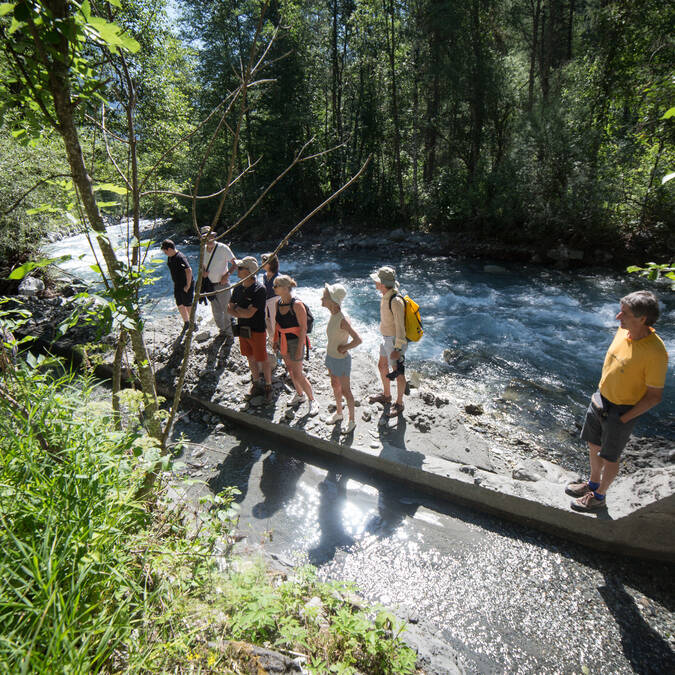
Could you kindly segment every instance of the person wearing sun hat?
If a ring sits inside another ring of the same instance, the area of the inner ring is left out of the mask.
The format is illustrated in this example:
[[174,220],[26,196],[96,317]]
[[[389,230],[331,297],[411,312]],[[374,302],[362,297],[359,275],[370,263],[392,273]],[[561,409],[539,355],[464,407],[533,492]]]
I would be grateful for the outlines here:
[[383,386],[383,392],[370,397],[369,403],[382,403],[385,407],[392,403],[391,381],[395,379],[397,386],[397,399],[388,412],[388,417],[395,417],[401,415],[404,409],[403,398],[406,387],[406,381],[404,373],[404,356],[407,346],[407,341],[405,333],[405,302],[397,290],[398,286],[395,269],[384,265],[375,272],[371,273],[370,278],[375,282],[375,286],[382,296],[380,303],[380,330],[382,337],[378,366]]
[[355,401],[350,387],[351,355],[347,352],[362,343],[362,339],[354,329],[342,311],[342,304],[346,294],[345,288],[339,284],[330,285],[326,283],[322,297],[322,306],[329,310],[331,315],[326,327],[327,337],[327,343],[325,363],[328,369],[336,403],[336,411],[332,417],[327,420],[328,424],[342,423],[343,417],[342,397],[346,399],[349,415],[349,419],[341,434],[350,434],[355,429]]
[[265,288],[256,279],[255,274],[259,267],[256,258],[249,256],[235,260],[238,276],[243,282],[234,288],[228,308],[228,313],[237,319],[241,354],[248,359],[252,380],[250,395],[253,396],[257,390],[260,371],[262,370],[265,382],[265,397],[268,402],[271,398],[271,364],[268,359],[266,344],[266,334],[265,313],[266,295]]
[[235,256],[229,246],[221,242],[216,242],[216,233],[211,226],[205,226],[200,229],[201,237],[206,240],[205,253],[203,263],[203,274],[213,285],[213,290],[217,292],[209,297],[213,318],[221,336],[229,341],[233,340],[232,323],[227,311],[231,296],[230,285],[230,274],[234,269]]

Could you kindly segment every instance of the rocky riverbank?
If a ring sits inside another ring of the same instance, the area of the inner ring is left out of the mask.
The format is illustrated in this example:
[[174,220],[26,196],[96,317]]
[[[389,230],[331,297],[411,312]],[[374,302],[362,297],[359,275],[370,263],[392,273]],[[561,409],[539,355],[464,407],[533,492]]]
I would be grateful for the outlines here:
[[[418,372],[409,371],[410,387],[403,416],[389,419],[381,404],[368,404],[368,397],[381,388],[373,357],[357,350],[354,354],[352,388],[357,401],[357,426],[353,433],[342,435],[340,427],[326,424],[334,409],[333,393],[323,363],[323,351],[313,349],[304,365],[319,404],[319,414],[309,417],[306,404],[296,407],[289,404],[293,391],[282,364],[275,367],[272,399],[268,402],[260,395],[249,398],[250,377],[246,360],[240,355],[238,344],[228,344],[219,337],[208,310],[202,306],[200,310],[201,321],[194,334],[193,347],[184,385],[184,392],[230,409],[256,415],[273,423],[298,429],[312,437],[363,449],[369,453],[414,467],[420,467],[431,457],[455,464],[470,479],[492,489],[517,494],[546,503],[559,505],[565,482],[583,474],[586,466],[586,457],[580,453],[578,466],[569,470],[551,462],[546,450],[524,434],[511,435],[492,415],[470,401],[459,400],[453,392],[452,375],[426,376]],[[675,493],[675,455],[671,442],[662,438],[634,438],[626,450],[621,475],[612,487],[611,501],[624,514]],[[65,354],[96,337],[91,328],[81,324],[59,339],[56,328],[69,312],[69,302],[63,297],[26,299],[24,305],[33,315],[22,332],[39,337],[43,345],[52,344]],[[158,381],[168,391],[174,386],[184,349],[184,338],[177,315],[152,322],[146,329],[146,337]],[[192,410],[190,414],[194,421],[212,428],[223,422],[209,411]],[[105,340],[97,340],[96,359],[109,362],[110,353]]]

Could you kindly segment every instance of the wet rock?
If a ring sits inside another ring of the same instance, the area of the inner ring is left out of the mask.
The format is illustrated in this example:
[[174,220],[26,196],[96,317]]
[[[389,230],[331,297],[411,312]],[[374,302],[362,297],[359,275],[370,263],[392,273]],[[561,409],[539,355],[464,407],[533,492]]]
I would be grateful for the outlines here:
[[256,396],[252,398],[251,398],[249,402],[251,407],[260,407],[265,404],[265,400],[264,396]]
[[483,271],[486,273],[498,274],[502,273],[506,273],[508,270],[502,266],[490,264],[483,265]]
[[462,465],[459,469],[460,472],[465,473],[471,476],[474,476],[477,469],[478,468],[472,465]]
[[437,408],[439,408],[443,406],[448,405],[449,401],[449,399],[445,397],[441,396],[436,396],[435,400],[435,404]]
[[18,294],[28,297],[33,297],[44,291],[45,285],[42,280],[32,277],[25,277],[18,286]]
[[467,414],[479,416],[478,415],[483,415],[484,411],[482,405],[478,404],[467,404],[464,409]]
[[420,398],[424,401],[425,404],[430,405],[434,405],[436,398],[431,392],[423,392],[420,394]]

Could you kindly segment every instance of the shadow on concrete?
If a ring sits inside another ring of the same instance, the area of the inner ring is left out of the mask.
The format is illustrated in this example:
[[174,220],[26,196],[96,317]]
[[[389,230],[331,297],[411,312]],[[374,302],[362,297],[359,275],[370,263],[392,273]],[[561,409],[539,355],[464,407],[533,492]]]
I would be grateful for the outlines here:
[[615,618],[621,637],[621,643],[624,655],[631,665],[633,672],[645,674],[675,673],[675,653],[666,641],[653,629],[644,620],[633,597],[626,591],[622,583],[605,574],[605,585],[598,589],[607,607]]
[[330,562],[333,558],[337,550],[349,547],[354,543],[354,539],[343,529],[343,509],[346,502],[346,486],[349,476],[330,470],[323,481],[318,486],[321,497],[318,512],[318,523],[320,531],[320,540],[316,546],[307,552],[310,563],[317,566]]
[[253,467],[263,454],[263,450],[259,447],[241,440],[238,445],[231,448],[223,461],[217,467],[218,473],[206,482],[208,487],[216,494],[226,487],[233,486],[238,488],[241,493],[235,497],[234,501],[238,503],[243,502],[248,491],[249,478]]
[[260,481],[260,488],[265,500],[253,506],[252,513],[255,518],[261,519],[268,518],[282,508],[286,503],[292,499],[296,491],[296,486],[305,468],[304,462],[284,453],[272,451],[263,461],[263,469]]

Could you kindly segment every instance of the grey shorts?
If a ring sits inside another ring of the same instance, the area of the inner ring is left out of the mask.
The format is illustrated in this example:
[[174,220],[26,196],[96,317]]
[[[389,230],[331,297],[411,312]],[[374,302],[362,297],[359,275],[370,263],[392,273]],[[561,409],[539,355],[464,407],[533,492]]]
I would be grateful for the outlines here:
[[344,358],[337,358],[326,354],[325,360],[325,364],[328,369],[330,374],[337,377],[349,377],[351,370],[351,355],[347,353]]
[[[621,415],[631,409],[633,405],[617,405],[612,403],[602,396],[602,409],[597,408],[592,401],[589,405],[581,433],[581,439],[601,447],[599,456],[608,461],[617,462],[629,438],[637,418],[624,423],[619,419]],[[600,396],[598,391],[596,398]]]
[[291,361],[296,362],[302,362],[306,345],[303,344],[301,353],[300,358],[296,358],[298,343],[299,338],[294,335],[287,335],[287,339],[286,337],[288,351],[286,355]]

